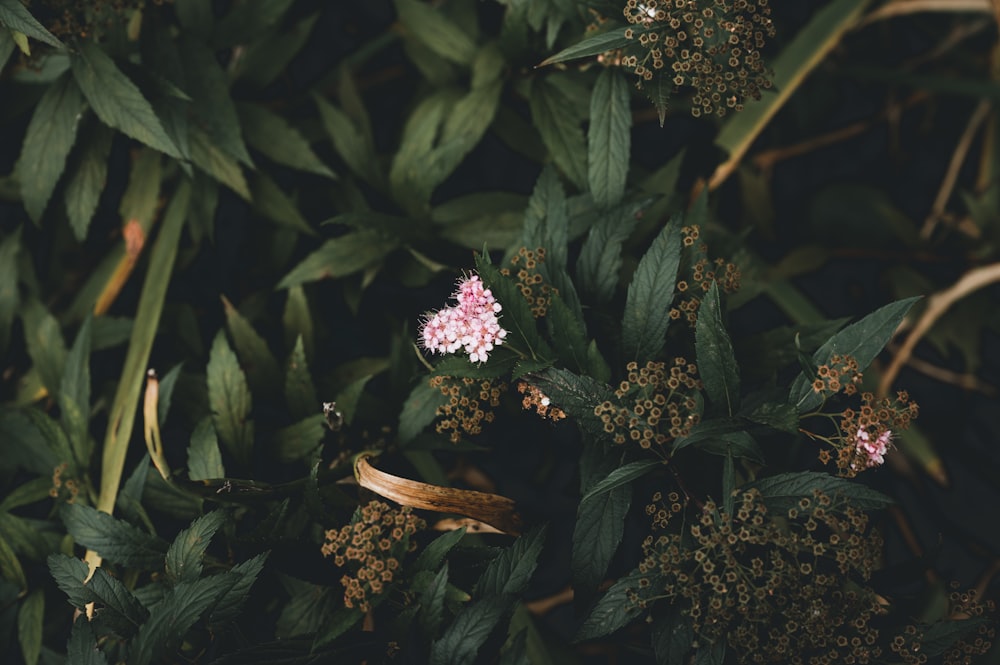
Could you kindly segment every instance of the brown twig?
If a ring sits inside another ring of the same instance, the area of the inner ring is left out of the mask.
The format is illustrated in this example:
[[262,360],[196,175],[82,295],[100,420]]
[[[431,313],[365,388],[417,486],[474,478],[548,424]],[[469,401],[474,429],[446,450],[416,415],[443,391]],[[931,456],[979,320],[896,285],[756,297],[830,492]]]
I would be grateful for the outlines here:
[[[951,384],[966,390],[979,392],[990,397],[996,397],[1000,392],[996,387],[983,381],[971,373],[959,373],[936,365],[916,357],[910,357],[907,363],[909,367],[941,382]],[[898,351],[900,345],[892,345],[887,348],[892,352]]]
[[920,232],[920,237],[925,240],[929,239],[936,225],[942,220],[947,203],[952,194],[957,181],[960,169],[965,160],[972,145],[973,138],[983,123],[987,118],[992,106],[991,102],[983,99],[975,108],[955,149],[930,212]]
[[878,21],[898,16],[921,12],[978,12],[993,13],[994,9],[991,0],[896,0],[880,7],[866,16],[856,25],[857,29]]
[[902,366],[908,362],[916,345],[935,323],[953,304],[967,295],[988,285],[1000,281],[1000,263],[995,263],[970,270],[949,288],[930,296],[926,309],[896,353],[881,379],[878,391],[880,396],[887,395]]

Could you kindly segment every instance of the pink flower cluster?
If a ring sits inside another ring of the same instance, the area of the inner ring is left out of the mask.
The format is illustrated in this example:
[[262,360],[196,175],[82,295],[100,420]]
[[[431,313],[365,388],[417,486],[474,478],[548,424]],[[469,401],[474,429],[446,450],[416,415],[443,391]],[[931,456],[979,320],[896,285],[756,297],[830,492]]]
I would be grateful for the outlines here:
[[884,463],[884,457],[888,450],[888,446],[891,439],[891,430],[886,430],[873,440],[867,431],[865,427],[860,427],[857,432],[855,439],[855,443],[856,449],[860,455],[864,457],[866,462],[866,468],[870,468]]
[[419,332],[423,347],[433,353],[449,354],[464,350],[469,356],[471,362],[486,362],[489,352],[502,343],[508,332],[500,326],[497,314],[503,309],[496,301],[490,290],[485,288],[478,275],[473,275],[460,279],[457,291],[453,295],[458,304],[426,315]]

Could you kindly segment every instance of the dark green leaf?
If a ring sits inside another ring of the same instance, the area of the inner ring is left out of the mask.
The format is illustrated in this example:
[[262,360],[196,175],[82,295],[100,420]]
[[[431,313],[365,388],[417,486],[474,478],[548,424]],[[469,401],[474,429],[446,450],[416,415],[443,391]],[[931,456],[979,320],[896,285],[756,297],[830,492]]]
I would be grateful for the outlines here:
[[440,389],[429,384],[428,380],[424,379],[416,385],[403,405],[400,415],[398,436],[401,444],[409,443],[428,425],[436,418],[438,408],[447,403],[448,397],[442,393]]
[[605,32],[590,36],[579,42],[561,51],[541,62],[538,66],[543,66],[578,58],[602,54],[610,50],[618,49],[627,46],[637,40],[638,34],[632,39],[625,37],[626,31],[639,32],[630,26],[623,26]]
[[578,115],[573,113],[574,101],[565,94],[564,90],[550,81],[548,77],[540,77],[533,82],[529,99],[532,119],[554,161],[573,183],[581,190],[585,189],[587,184],[587,148],[583,132],[578,122]]
[[356,174],[374,186],[382,187],[386,180],[379,165],[374,143],[370,134],[359,127],[345,111],[316,95],[314,99],[326,132],[338,153],[350,169]]
[[524,215],[524,229],[520,244],[530,250],[542,248],[546,251],[544,267],[550,272],[564,270],[566,265],[568,234],[567,208],[565,192],[554,168],[546,165],[537,180]]
[[[75,476],[76,464],[69,441],[64,431],[55,420],[40,410],[33,408],[27,408],[20,412],[33,425],[35,430],[41,435],[42,442],[52,454],[57,464],[68,463],[67,476],[71,477]],[[21,439],[22,443],[33,443],[28,436],[15,438]],[[25,435],[29,434],[23,431],[18,434]]]
[[396,239],[365,231],[357,231],[328,240],[318,249],[305,258],[282,279],[277,288],[282,289],[328,278],[339,278],[358,272],[378,263],[397,247],[398,243]]
[[536,527],[531,529],[491,561],[477,582],[475,592],[476,598],[485,598],[496,595],[506,595],[519,594],[526,588],[535,569],[544,541],[546,531],[544,527]]
[[81,614],[73,624],[71,634],[67,644],[67,661],[76,665],[109,665],[102,651],[98,647],[91,623],[85,614]]
[[622,331],[622,343],[625,356],[641,365],[657,356],[665,342],[665,335],[670,322],[669,309],[674,296],[674,290],[682,246],[681,235],[681,219],[674,216],[655,239],[652,245],[640,261],[629,286],[623,318]]
[[102,620],[118,634],[124,637],[132,636],[148,617],[149,613],[134,595],[126,588],[124,584],[100,567],[96,568],[92,577],[88,581],[89,565],[80,559],[62,554],[50,554],[47,559],[49,570],[60,589],[67,594],[70,604],[79,609],[83,609],[92,602],[100,606]]
[[236,619],[242,611],[250,592],[251,588],[259,576],[270,553],[264,552],[233,567],[226,575],[238,578],[234,585],[223,593],[214,607],[208,619],[213,626],[227,623]]
[[13,34],[10,30],[6,30],[0,29],[0,74],[2,72],[14,50],[16,45],[14,41]]
[[89,40],[80,42],[79,51],[70,57],[73,75],[81,91],[98,117],[106,124],[141,142],[174,158],[181,157],[175,145],[167,135],[149,103],[135,85],[118,68],[97,43]]
[[82,151],[76,167],[68,181],[65,192],[65,205],[67,214],[76,239],[82,242],[86,237],[90,222],[93,217],[106,182],[107,170],[107,163],[112,143],[113,131],[103,125],[95,123],[83,139]]
[[88,316],[85,320],[66,359],[58,396],[62,426],[68,437],[76,459],[82,464],[89,458],[88,425],[89,425],[91,384],[89,363],[91,348],[91,336],[92,318]]
[[163,659],[177,648],[190,627],[238,581],[238,576],[223,574],[191,581],[181,582],[167,590],[162,600],[151,609],[149,618],[142,626],[132,643],[129,658],[129,664],[146,665]]
[[780,513],[796,506],[801,498],[812,498],[814,490],[818,490],[834,498],[839,497],[845,499],[853,506],[862,510],[876,510],[885,508],[895,504],[892,499],[873,489],[846,479],[832,476],[826,473],[803,471],[775,475],[754,481],[744,486],[744,489],[755,488],[761,493],[769,509]]
[[332,642],[352,628],[365,614],[357,608],[340,607],[329,615],[323,625],[317,632],[313,645],[313,650],[317,650]]
[[585,322],[573,312],[557,291],[553,291],[550,296],[549,309],[546,317],[546,321],[549,337],[556,342],[555,347],[561,361],[578,371],[586,373],[589,365],[588,354],[589,343],[586,336]]
[[317,236],[316,232],[302,214],[296,204],[289,195],[284,192],[273,179],[263,172],[256,172],[251,175],[251,185],[254,207],[262,215],[278,225],[289,228],[311,236]]
[[933,658],[940,655],[951,648],[959,640],[964,638],[989,620],[983,616],[974,616],[966,619],[954,620],[946,619],[933,623],[924,630],[920,645],[920,652],[929,658]]
[[225,471],[222,460],[215,429],[211,418],[204,418],[196,427],[192,435],[188,450],[188,475],[191,480],[203,480],[225,478]]
[[282,575],[278,577],[290,596],[289,600],[282,610],[275,624],[275,636],[284,639],[317,632],[323,620],[327,615],[327,607],[330,602],[330,587],[315,585]]
[[50,86],[40,100],[27,129],[16,168],[16,174],[21,186],[21,195],[26,211],[36,223],[40,220],[66,164],[66,160],[75,141],[78,125],[87,104],[70,74],[66,73]]
[[60,386],[67,356],[67,352],[58,321],[47,310],[41,302],[33,299],[22,303],[21,315],[24,326],[26,343],[28,352],[43,384],[50,394],[57,395]]
[[281,384],[281,374],[276,360],[264,340],[245,317],[223,296],[222,300],[226,317],[227,327],[232,337],[235,348],[246,374],[248,383],[252,392],[257,395],[272,396],[276,395]]
[[700,451],[724,457],[732,456],[749,460],[757,464],[764,465],[765,459],[762,450],[753,437],[745,431],[736,431],[719,435],[715,437],[704,439],[696,443],[695,447]]
[[39,659],[42,643],[43,624],[45,604],[44,594],[41,589],[36,589],[26,596],[19,607],[17,619],[17,633],[22,655],[26,665],[36,665]]
[[159,570],[163,565],[167,544],[159,538],[150,535],[125,522],[105,513],[79,503],[64,504],[60,511],[60,516],[68,532],[77,543],[95,551],[107,560],[124,565],[149,570]]
[[165,571],[167,580],[172,584],[176,584],[180,582],[197,580],[201,575],[203,569],[202,558],[213,536],[222,525],[226,518],[226,514],[221,510],[216,510],[197,519],[187,528],[181,531],[170,546],[166,554],[165,563]]
[[797,434],[799,425],[799,414],[795,406],[786,402],[765,402],[755,406],[750,412],[740,414],[753,422],[763,424],[778,430]]
[[581,641],[605,636],[615,632],[643,614],[645,610],[631,600],[629,596],[629,591],[636,592],[639,588],[639,579],[643,576],[638,571],[634,571],[613,584],[592,610],[575,636],[574,641]]
[[224,334],[221,330],[216,336],[211,350],[207,370],[207,382],[209,398],[216,430],[223,443],[241,464],[247,464],[250,460],[253,443],[253,423],[249,418],[252,405],[251,396],[244,373],[226,339]]
[[526,651],[527,629],[522,629],[509,639],[504,649],[501,653],[498,665],[531,665],[532,661],[528,656]]
[[623,244],[633,231],[639,220],[639,207],[635,204],[627,203],[602,213],[597,223],[591,227],[582,247],[576,266],[577,284],[581,292],[597,305],[609,303],[613,297],[619,281],[619,273],[622,261],[621,252]]
[[285,341],[287,346],[292,346],[301,337],[305,359],[315,358],[315,349],[313,325],[308,301],[302,286],[298,285],[289,288],[287,298],[282,316],[282,322],[285,334]]
[[275,434],[275,443],[274,454],[281,461],[286,463],[310,459],[320,445],[327,430],[325,416],[317,410],[314,414],[294,424],[278,430]]
[[431,220],[440,227],[441,236],[454,243],[473,250],[481,250],[484,244],[491,248],[509,248],[516,242],[521,234],[524,218],[525,196],[504,192],[483,192],[454,198],[434,208],[431,212]]
[[321,406],[313,384],[305,354],[302,335],[298,334],[293,351],[288,360],[285,377],[285,399],[292,417],[301,420],[311,414],[316,413]]
[[503,308],[500,317],[500,324],[509,334],[505,341],[532,358],[545,357],[547,347],[538,333],[536,322],[527,301],[525,300],[513,279],[502,275],[482,254],[477,254],[476,259],[477,270],[483,282],[492,292],[497,301]]
[[579,504],[572,540],[573,545],[571,567],[575,588],[580,592],[593,592],[601,581],[621,541],[624,530],[626,516],[631,504],[632,494],[631,485],[619,484],[604,491],[584,497]]
[[[886,345],[902,320],[919,297],[913,297],[891,303],[873,312],[854,324],[848,326],[833,336],[814,353],[813,359],[817,365],[828,363],[832,355],[851,356],[857,360],[859,369],[863,371]],[[790,390],[790,402],[796,405],[801,414],[818,406],[823,400],[822,394],[814,392],[810,380],[802,372],[794,381]]]
[[420,594],[420,604],[421,608],[418,617],[420,624],[426,635],[435,636],[441,624],[443,616],[444,603],[448,582],[449,567],[446,561],[438,572],[429,586]]
[[427,4],[416,0],[394,0],[400,20],[410,35],[440,56],[458,64],[470,65],[476,53],[476,45],[467,32],[447,18],[444,14]]
[[253,165],[242,136],[240,118],[229,92],[229,80],[212,51],[196,40],[188,38],[179,42],[179,53],[184,72],[185,90],[193,100],[189,107],[194,116],[193,121],[211,138],[211,142],[225,154],[247,166]]
[[335,175],[314,153],[309,143],[297,129],[283,117],[263,106],[257,104],[243,103],[238,106],[239,115],[248,143],[255,149],[277,163],[307,172],[313,173],[335,179]]
[[0,354],[5,354],[9,345],[11,328],[20,303],[20,295],[18,285],[18,255],[20,251],[22,231],[20,225],[17,230],[4,237],[0,245]]
[[555,404],[576,420],[581,428],[592,433],[603,432],[602,422],[594,414],[594,408],[605,401],[614,399],[614,393],[609,386],[590,377],[577,375],[567,370],[556,368],[549,368],[532,377],[532,382]]
[[5,26],[12,31],[16,31],[55,47],[64,48],[64,44],[33,17],[26,7],[18,0],[0,0],[0,25]]
[[124,220],[137,222],[144,232],[148,233],[161,202],[160,195],[162,172],[160,155],[152,150],[140,150],[132,162],[127,189],[123,195],[119,204],[119,212]]
[[630,105],[630,86],[623,73],[616,68],[609,67],[603,69],[594,86],[590,102],[590,124],[588,132],[588,176],[589,188],[595,202],[600,208],[608,209],[620,202],[624,193],[630,158],[630,131],[632,120]]
[[235,3],[231,9],[217,24],[212,36],[212,42],[215,47],[221,48],[251,43],[271,28],[279,23],[292,4],[293,0],[258,0]]
[[0,513],[10,511],[16,508],[34,503],[43,500],[49,496],[49,491],[52,487],[52,479],[49,477],[40,477],[28,481],[9,491],[5,497],[0,502]]
[[697,362],[698,369],[706,392],[710,400],[718,406],[725,406],[727,414],[732,416],[739,407],[740,395],[739,375],[731,343],[722,319],[721,305],[717,282],[713,281],[700,306],[695,330]]
[[444,533],[426,546],[415,561],[412,568],[414,572],[435,570],[439,567],[447,554],[462,538],[466,532],[466,527]]
[[182,361],[169,370],[159,381],[159,400],[157,406],[157,415],[159,424],[161,428],[166,424],[169,415],[174,393],[180,374],[183,365]]
[[705,644],[701,644],[695,654],[694,661],[694,665],[722,665],[725,659],[726,647],[726,640],[720,637],[716,641]]
[[634,461],[617,468],[601,480],[588,489],[581,500],[581,504],[602,494],[629,483],[647,474],[650,470],[663,465],[662,460],[650,460]]
[[462,610],[448,627],[440,638],[433,643],[429,659],[430,665],[472,665],[479,650],[510,606],[510,601],[502,596],[491,596],[479,600]]
[[252,197],[242,170],[238,162],[215,145],[211,137],[197,125],[193,125],[190,129],[190,136],[191,158],[195,165],[218,182],[225,185],[231,189],[245,200],[250,201]]
[[733,433],[745,430],[748,426],[742,419],[734,418],[716,418],[700,422],[691,428],[689,434],[676,440],[673,450],[674,453],[686,447]]
[[0,531],[0,577],[7,581],[16,585],[22,592],[27,590],[28,586],[27,580],[22,566],[15,552],[4,533]]
[[685,662],[685,656],[690,652],[694,636],[689,617],[681,612],[679,605],[675,604],[670,606],[669,612],[654,622],[651,631],[653,651],[658,665],[670,665]]
[[244,56],[239,64],[239,79],[259,88],[263,88],[273,82],[285,69],[306,44],[320,15],[316,12],[302,19],[284,31],[273,31],[264,38],[248,45]]

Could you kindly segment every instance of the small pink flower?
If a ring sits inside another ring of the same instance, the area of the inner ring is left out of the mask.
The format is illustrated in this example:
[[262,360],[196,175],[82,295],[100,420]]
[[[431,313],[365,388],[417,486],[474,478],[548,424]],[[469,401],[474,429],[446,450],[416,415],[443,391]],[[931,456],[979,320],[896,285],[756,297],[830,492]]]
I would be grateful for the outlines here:
[[888,447],[891,441],[891,430],[886,430],[880,434],[874,440],[863,426],[859,428],[855,437],[855,446],[857,451],[865,460],[865,467],[869,468],[883,464],[885,455],[888,451]]
[[433,353],[449,354],[464,350],[469,356],[470,361],[479,363],[486,362],[489,352],[502,343],[508,332],[500,326],[497,314],[503,309],[496,301],[490,290],[485,288],[478,275],[473,275],[459,279],[458,288],[452,297],[457,300],[457,304],[426,315],[419,332],[423,347]]

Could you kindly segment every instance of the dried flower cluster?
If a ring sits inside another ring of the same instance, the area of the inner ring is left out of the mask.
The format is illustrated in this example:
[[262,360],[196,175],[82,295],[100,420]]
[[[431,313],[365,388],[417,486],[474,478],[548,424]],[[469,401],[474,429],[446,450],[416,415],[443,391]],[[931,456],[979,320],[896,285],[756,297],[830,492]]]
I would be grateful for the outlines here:
[[410,507],[394,508],[380,501],[373,501],[356,509],[352,522],[338,529],[327,530],[321,551],[325,557],[333,556],[334,565],[348,568],[353,574],[345,574],[340,580],[345,590],[344,603],[347,608],[357,607],[364,612],[370,611],[372,599],[386,590],[400,568],[402,558],[406,553],[415,549],[415,543],[410,541],[410,536],[425,527],[425,522],[412,514]]
[[814,393],[836,394],[841,391],[846,395],[854,395],[857,391],[857,386],[861,383],[863,376],[858,363],[854,357],[847,355],[833,354],[828,362],[817,367],[816,376],[812,385]]
[[[866,392],[861,395],[861,407],[857,410],[847,408],[840,415],[840,437],[832,442],[837,455],[835,460],[840,476],[852,477],[861,471],[883,464],[885,455],[891,447],[892,433],[908,429],[913,419],[917,417],[919,410],[918,405],[911,401],[906,391],[899,391],[894,399],[887,398],[877,399],[872,393]],[[833,457],[828,449],[820,451],[820,460],[824,463],[829,463]]]
[[501,273],[507,276],[513,274],[520,292],[528,303],[534,318],[544,317],[548,310],[552,292],[557,290],[546,282],[540,268],[544,262],[546,253],[544,248],[537,248],[531,251],[522,246],[511,259],[511,268],[501,268]]
[[68,464],[64,462],[54,467],[52,477],[52,486],[49,491],[49,497],[56,499],[63,497],[66,503],[74,503],[80,489],[75,479],[71,478],[63,479],[63,475],[68,468]]
[[451,354],[463,351],[468,354],[471,362],[479,363],[486,362],[489,354],[495,347],[501,345],[508,332],[500,326],[498,315],[502,307],[495,299],[490,290],[485,288],[478,275],[473,274],[459,280],[457,289],[452,297],[457,300],[457,304],[426,315],[420,327],[420,337],[423,347],[432,353]]
[[595,407],[594,414],[601,419],[605,432],[613,435],[614,443],[621,444],[631,440],[647,450],[654,446],[661,451],[671,442],[688,434],[693,426],[700,421],[700,404],[696,396],[701,387],[696,365],[678,356],[668,370],[665,363],[651,361],[641,368],[634,362],[627,364],[628,374],[615,391],[618,402],[606,401]]
[[550,398],[535,386],[522,381],[518,383],[517,390],[523,395],[522,404],[523,408],[527,410],[533,410],[541,417],[557,421],[565,419],[568,415],[560,408],[552,404]]
[[760,52],[766,41],[775,34],[767,0],[627,0],[623,12],[631,27],[625,35],[634,41],[634,46],[625,48],[619,62],[637,75],[639,88],[654,86],[690,87],[694,90],[692,115],[725,115],[728,109],[741,110],[746,99],[760,99],[762,90],[772,86]]
[[[771,515],[761,494],[753,488],[736,497],[734,514],[730,516],[709,500],[697,516],[675,532],[646,538],[639,587],[632,595],[633,602],[644,605],[651,594],[679,603],[699,637],[709,641],[725,638],[741,662],[811,664],[876,662],[883,651],[873,619],[884,611],[875,593],[863,585],[873,572],[882,545],[878,532],[869,529],[866,515],[817,490],[780,515]],[[658,493],[647,510],[657,530],[669,528],[673,517],[686,509],[674,492],[664,502]]]
[[700,236],[700,229],[698,225],[681,227],[683,246],[693,252],[687,273],[683,278],[678,280],[675,287],[678,299],[676,305],[670,309],[670,318],[677,321],[683,317],[692,327],[697,323],[697,316],[703,297],[715,282],[722,293],[733,293],[740,288],[740,272],[736,265],[728,262],[721,258],[711,259],[707,257],[708,249],[707,243],[698,243]]
[[437,415],[442,417],[436,425],[436,432],[441,433],[450,433],[449,437],[452,443],[457,443],[461,438],[462,433],[473,435],[481,433],[483,422],[492,422],[495,414],[491,409],[499,405],[500,396],[507,388],[507,384],[498,380],[447,377],[436,376],[429,379],[431,386],[437,388],[448,398],[448,402],[437,409]]

